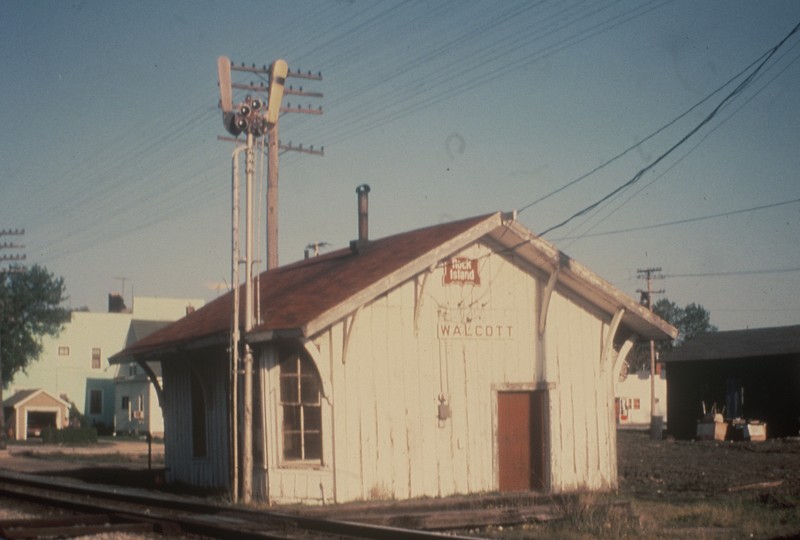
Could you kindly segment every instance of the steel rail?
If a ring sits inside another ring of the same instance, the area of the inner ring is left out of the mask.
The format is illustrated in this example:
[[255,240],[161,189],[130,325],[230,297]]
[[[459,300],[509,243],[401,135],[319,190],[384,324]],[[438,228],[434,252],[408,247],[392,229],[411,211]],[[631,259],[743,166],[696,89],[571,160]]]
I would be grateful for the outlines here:
[[449,535],[390,526],[358,523],[295,515],[266,510],[244,509],[190,498],[136,490],[121,489],[102,485],[90,486],[60,478],[43,478],[21,473],[0,470],[0,494],[6,494],[17,499],[24,499],[41,504],[64,507],[77,512],[106,514],[121,522],[144,522],[152,524],[156,530],[174,530],[175,525],[185,532],[207,537],[250,540],[295,538],[311,534],[316,538],[330,537],[413,540],[443,539],[467,540],[468,537]]

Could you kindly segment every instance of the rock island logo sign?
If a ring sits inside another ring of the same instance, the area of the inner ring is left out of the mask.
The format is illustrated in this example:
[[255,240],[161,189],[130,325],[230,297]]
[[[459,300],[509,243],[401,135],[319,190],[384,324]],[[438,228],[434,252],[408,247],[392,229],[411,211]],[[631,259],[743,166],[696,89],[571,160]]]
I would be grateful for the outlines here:
[[478,260],[460,257],[458,258],[452,258],[446,261],[444,267],[444,274],[443,281],[445,285],[452,284],[464,285],[468,284],[475,285],[480,285],[480,277],[478,267]]

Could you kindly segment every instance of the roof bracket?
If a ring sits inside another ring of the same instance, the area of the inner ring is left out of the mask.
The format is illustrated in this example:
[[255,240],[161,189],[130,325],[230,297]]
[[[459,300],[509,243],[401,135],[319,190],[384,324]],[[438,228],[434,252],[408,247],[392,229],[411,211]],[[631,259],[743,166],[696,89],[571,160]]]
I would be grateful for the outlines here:
[[147,374],[148,378],[153,385],[155,390],[159,405],[163,411],[164,406],[163,399],[163,389],[157,376],[145,360],[137,360],[136,362],[143,370]]
[[552,293],[558,280],[558,276],[560,271],[560,265],[556,265],[549,278],[546,286],[542,294],[539,316],[539,327],[538,329],[540,338],[544,334],[549,306]]
[[625,308],[619,307],[613,316],[608,329],[603,347],[602,354],[600,358],[600,365],[601,369],[611,361],[610,355],[613,350],[614,337],[616,334],[623,316],[625,312]]
[[415,277],[415,296],[414,319],[414,332],[415,336],[419,336],[419,319],[423,303],[423,296],[428,278],[435,267],[435,265],[430,267],[423,273]]
[[628,338],[625,342],[620,348],[615,361],[613,369],[613,374],[616,374],[617,379],[611,379],[614,380],[619,380],[623,366],[626,364],[626,359],[633,347],[635,340]]
[[342,364],[346,364],[349,345],[353,327],[357,318],[357,316],[360,312],[363,306],[359,306],[352,314],[344,318],[343,323],[343,334],[344,332],[342,351]]

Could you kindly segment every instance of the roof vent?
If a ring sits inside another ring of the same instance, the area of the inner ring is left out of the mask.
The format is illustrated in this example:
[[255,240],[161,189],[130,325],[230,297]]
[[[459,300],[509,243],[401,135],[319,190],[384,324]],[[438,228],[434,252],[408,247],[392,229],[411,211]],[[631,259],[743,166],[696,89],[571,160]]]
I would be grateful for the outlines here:
[[370,187],[366,184],[362,184],[355,189],[358,196],[358,239],[351,243],[351,247],[355,253],[365,248],[369,242],[368,226],[369,224],[368,209],[368,195],[370,191]]

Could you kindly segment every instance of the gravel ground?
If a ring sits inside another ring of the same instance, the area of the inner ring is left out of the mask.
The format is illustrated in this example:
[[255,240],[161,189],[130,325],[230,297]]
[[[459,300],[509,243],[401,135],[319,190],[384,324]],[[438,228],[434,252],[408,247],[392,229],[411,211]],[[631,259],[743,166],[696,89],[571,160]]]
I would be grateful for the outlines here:
[[748,490],[767,489],[773,495],[800,496],[800,438],[772,439],[760,442],[650,440],[648,432],[622,431],[618,437],[620,491],[638,497],[681,497],[688,494],[716,497]]
[[[618,436],[620,495],[632,501],[677,501],[722,500],[746,493],[753,497],[764,499],[773,506],[790,507],[792,512],[800,512],[796,506],[800,495],[800,439],[794,438],[768,440],[764,442],[736,442],[651,440],[648,432],[620,431]],[[0,460],[0,468],[24,472],[71,477],[86,481],[137,487],[152,487],[163,464],[163,445],[153,445],[154,472],[147,471],[147,443],[137,441],[105,441],[99,445],[87,448],[71,448],[28,445],[11,447]],[[0,518],[24,517],[31,510],[0,500]],[[687,531],[686,537],[697,537],[698,527]],[[716,537],[708,533],[705,538]]]

